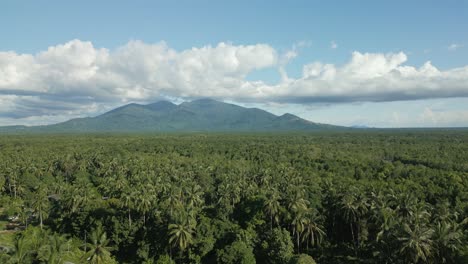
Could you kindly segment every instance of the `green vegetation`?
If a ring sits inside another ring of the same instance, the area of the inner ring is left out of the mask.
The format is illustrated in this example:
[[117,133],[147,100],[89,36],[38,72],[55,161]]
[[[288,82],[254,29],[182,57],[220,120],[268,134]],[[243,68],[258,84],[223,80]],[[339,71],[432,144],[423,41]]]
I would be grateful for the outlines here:
[[54,135],[0,136],[0,232],[0,263],[336,263],[468,263],[468,134],[466,130],[367,132],[345,132],[302,134],[262,134],[98,135]]

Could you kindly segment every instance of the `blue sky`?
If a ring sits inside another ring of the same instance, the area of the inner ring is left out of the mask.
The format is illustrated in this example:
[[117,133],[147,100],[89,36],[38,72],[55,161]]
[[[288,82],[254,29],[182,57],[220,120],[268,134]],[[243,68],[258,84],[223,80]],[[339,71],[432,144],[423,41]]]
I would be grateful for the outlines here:
[[468,1],[288,1],[89,1],[1,1],[0,7],[0,74],[0,125],[22,124],[31,125],[57,122],[80,116],[94,115],[128,102],[148,102],[161,99],[184,100],[207,97],[263,108],[278,114],[291,112],[313,121],[343,125],[363,125],[385,127],[468,126]]

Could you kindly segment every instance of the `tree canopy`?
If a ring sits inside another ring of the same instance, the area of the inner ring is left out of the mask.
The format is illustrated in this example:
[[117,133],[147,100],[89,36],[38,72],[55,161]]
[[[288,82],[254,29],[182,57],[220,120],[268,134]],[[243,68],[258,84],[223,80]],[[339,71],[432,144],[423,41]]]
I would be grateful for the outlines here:
[[402,130],[404,131],[340,132],[299,134],[249,134],[87,135],[28,135],[0,137],[0,230],[0,263],[321,263],[468,263],[468,133],[464,130]]

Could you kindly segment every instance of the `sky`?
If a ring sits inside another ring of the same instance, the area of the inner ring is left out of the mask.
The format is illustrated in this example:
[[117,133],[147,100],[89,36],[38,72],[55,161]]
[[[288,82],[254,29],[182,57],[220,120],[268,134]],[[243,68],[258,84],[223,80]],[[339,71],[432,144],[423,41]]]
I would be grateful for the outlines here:
[[165,99],[177,103],[202,98],[211,98],[248,107],[258,107],[276,114],[291,113],[315,122],[349,126],[392,127],[468,127],[468,1],[252,1],[39,1],[1,0],[0,5],[0,125],[38,125],[56,123],[79,117],[95,116],[127,103],[150,103]]

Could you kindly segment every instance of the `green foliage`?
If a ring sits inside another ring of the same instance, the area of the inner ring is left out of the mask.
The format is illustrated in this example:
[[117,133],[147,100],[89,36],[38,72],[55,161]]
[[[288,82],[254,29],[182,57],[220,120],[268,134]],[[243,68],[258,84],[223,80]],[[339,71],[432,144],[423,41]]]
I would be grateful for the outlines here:
[[[74,135],[0,136],[0,263],[172,263],[284,263],[315,260],[320,263],[464,263],[468,255],[468,160],[468,135],[465,130],[441,131],[341,132],[305,134],[256,134],[88,135]],[[165,108],[171,105],[152,105],[154,109]],[[191,105],[199,111],[204,111],[203,105]]]
[[274,264],[289,263],[293,256],[294,252],[294,246],[289,232],[285,229],[276,228],[272,230],[272,231],[268,239],[268,241],[264,242],[263,247],[265,250],[268,258],[268,262]]
[[162,255],[157,259],[156,264],[175,264],[175,263],[171,258],[169,255],[165,254],[166,255]]
[[315,260],[310,256],[305,254],[301,254],[298,256],[294,257],[294,258],[291,262],[291,264],[316,264]]
[[90,242],[86,244],[87,251],[83,258],[88,262],[95,264],[109,263],[113,262],[111,256],[112,247],[107,245],[111,242],[107,238],[107,234],[103,229],[101,225],[98,225],[92,232],[89,239]]
[[253,255],[253,249],[246,243],[242,241],[237,240],[218,252],[218,263],[233,264],[241,263],[244,264],[256,264],[254,253]]

